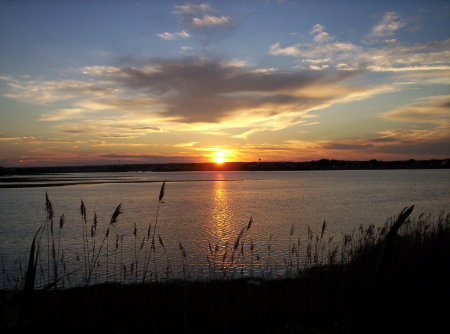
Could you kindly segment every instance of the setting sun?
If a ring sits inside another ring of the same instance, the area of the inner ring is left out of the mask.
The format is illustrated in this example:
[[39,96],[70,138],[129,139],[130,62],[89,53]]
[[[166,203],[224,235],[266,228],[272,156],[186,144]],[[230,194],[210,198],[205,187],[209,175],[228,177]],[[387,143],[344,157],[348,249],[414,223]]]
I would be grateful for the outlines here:
[[216,149],[210,156],[212,161],[215,163],[220,164],[230,161],[231,158],[232,160],[234,155],[233,152],[227,149]]
[[224,157],[216,157],[214,160],[215,163],[221,164],[227,161],[226,160]]

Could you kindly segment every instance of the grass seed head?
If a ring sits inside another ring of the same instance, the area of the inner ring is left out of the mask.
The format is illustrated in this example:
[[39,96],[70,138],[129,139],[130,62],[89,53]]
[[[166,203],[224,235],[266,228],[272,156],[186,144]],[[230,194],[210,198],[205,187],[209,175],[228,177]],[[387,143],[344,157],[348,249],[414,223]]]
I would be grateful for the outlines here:
[[114,225],[117,221],[119,215],[122,214],[121,208],[121,204],[119,204],[116,208],[112,216],[110,221],[110,225]]
[[86,208],[84,203],[82,199],[81,201],[80,208],[80,212],[83,220],[85,224],[87,223],[86,212]]
[[64,213],[60,216],[59,225],[60,229],[63,228],[65,222],[65,218]]
[[163,200],[165,193],[165,182],[167,181],[163,181],[163,183],[160,190],[159,198],[159,202],[161,202]]

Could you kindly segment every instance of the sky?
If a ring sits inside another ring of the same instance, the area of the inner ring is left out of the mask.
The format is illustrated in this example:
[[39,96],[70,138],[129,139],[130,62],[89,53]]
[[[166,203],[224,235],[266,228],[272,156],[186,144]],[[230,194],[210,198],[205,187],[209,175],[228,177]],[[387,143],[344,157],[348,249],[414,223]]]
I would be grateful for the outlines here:
[[97,0],[55,1],[0,0],[0,166],[12,167],[105,164],[232,161],[305,161],[321,159],[370,160],[444,159],[450,157],[450,5],[448,1],[380,0],[374,1],[276,0],[208,1],[101,1]]

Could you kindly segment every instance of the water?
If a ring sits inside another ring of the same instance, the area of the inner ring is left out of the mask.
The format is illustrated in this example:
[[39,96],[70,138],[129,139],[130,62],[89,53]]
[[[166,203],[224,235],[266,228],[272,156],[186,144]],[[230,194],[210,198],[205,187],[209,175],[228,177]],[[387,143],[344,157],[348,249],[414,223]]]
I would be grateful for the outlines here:
[[[226,172],[122,173],[49,175],[25,177],[21,184],[34,184],[38,187],[20,188],[0,188],[0,253],[4,268],[2,286],[10,286],[15,284],[10,278],[24,270],[30,245],[35,232],[45,220],[45,191],[47,191],[55,212],[55,239],[58,235],[58,217],[64,213],[66,220],[61,232],[60,255],[63,250],[67,269],[83,267],[83,225],[80,214],[80,199],[86,204],[89,229],[95,212],[98,218],[96,245],[98,249],[114,209],[121,202],[123,211],[116,225],[111,228],[106,262],[106,244],[100,256],[100,264],[92,282],[108,279],[132,280],[136,271],[131,275],[129,266],[125,277],[119,263],[131,264],[135,258],[135,238],[133,233],[135,224],[137,229],[136,247],[138,252],[149,223],[154,224],[162,180],[167,180],[164,199],[160,205],[156,237],[157,269],[160,278],[164,276],[169,261],[173,271],[171,277],[185,277],[187,273],[182,271],[185,262],[194,278],[212,276],[206,259],[209,252],[208,241],[213,247],[217,244],[222,251],[227,241],[232,249],[236,238],[252,216],[253,222],[246,239],[248,249],[251,238],[255,247],[251,265],[248,255],[239,268],[247,272],[257,269],[256,253],[262,259],[268,259],[269,253],[267,245],[271,244],[270,263],[274,275],[282,274],[289,245],[291,226],[295,225],[295,237],[305,241],[308,226],[316,233],[320,232],[323,220],[327,220],[327,235],[340,236],[351,231],[360,225],[374,224],[379,226],[406,206],[415,205],[414,217],[423,212],[437,216],[440,211],[449,209],[450,170],[379,170],[373,171]],[[46,234],[41,243],[41,257],[42,271],[39,275],[41,284],[45,283],[47,251]],[[122,236],[123,243],[116,252],[115,245],[117,235]],[[142,259],[138,264],[139,278],[142,273]],[[12,183],[0,178],[0,186]],[[158,234],[164,242],[165,250],[158,241]],[[187,257],[181,256],[180,241]],[[260,263],[259,270],[270,261]],[[71,284],[75,284],[77,280],[73,275]],[[54,184],[71,184],[67,186],[54,186]],[[220,263],[217,255],[213,260]],[[144,247],[140,256],[146,253]],[[114,261],[116,266],[114,277]]]

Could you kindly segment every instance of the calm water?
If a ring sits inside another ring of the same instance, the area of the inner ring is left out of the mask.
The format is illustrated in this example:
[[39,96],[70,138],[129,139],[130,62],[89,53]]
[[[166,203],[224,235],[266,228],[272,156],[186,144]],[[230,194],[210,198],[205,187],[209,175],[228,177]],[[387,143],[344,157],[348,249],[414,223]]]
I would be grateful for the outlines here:
[[[0,188],[0,253],[3,264],[2,285],[11,286],[12,273],[20,271],[20,263],[25,266],[28,249],[34,234],[45,219],[45,190],[51,200],[57,217],[64,213],[66,220],[61,233],[61,247],[68,267],[79,267],[83,252],[80,200],[85,201],[90,225],[95,212],[98,217],[97,248],[116,205],[122,203],[123,213],[115,227],[111,231],[108,247],[108,270],[103,256],[95,281],[105,280],[107,270],[109,279],[113,279],[113,262],[133,263],[135,242],[133,233],[135,223],[137,228],[137,250],[149,223],[154,222],[161,182],[144,183],[148,181],[167,181],[164,201],[160,206],[157,234],[161,235],[166,252],[157,243],[158,269],[161,277],[166,268],[168,258],[176,277],[182,275],[183,258],[178,246],[181,241],[186,253],[186,261],[193,276],[202,277],[208,272],[207,255],[209,251],[208,243],[222,247],[228,242],[232,245],[236,237],[252,216],[253,224],[248,237],[252,239],[261,258],[268,255],[267,245],[271,243],[271,261],[277,274],[277,266],[281,266],[288,249],[291,226],[295,225],[295,237],[305,240],[308,225],[315,232],[319,232],[324,219],[328,222],[327,234],[339,236],[352,230],[362,224],[382,225],[388,217],[396,215],[405,206],[416,205],[413,217],[423,212],[437,216],[441,210],[450,210],[450,170],[395,170],[391,171],[327,171],[295,172],[206,172],[71,174],[33,177],[25,181],[44,186],[28,188]],[[55,183],[81,183],[110,182],[101,184],[81,184],[53,187],[44,185]],[[124,244],[115,252],[115,240],[117,235],[121,236]],[[248,261],[243,264],[245,271],[250,270]],[[40,248],[46,253],[46,241]],[[115,278],[120,277],[116,268]],[[130,267],[126,273],[130,277]]]

